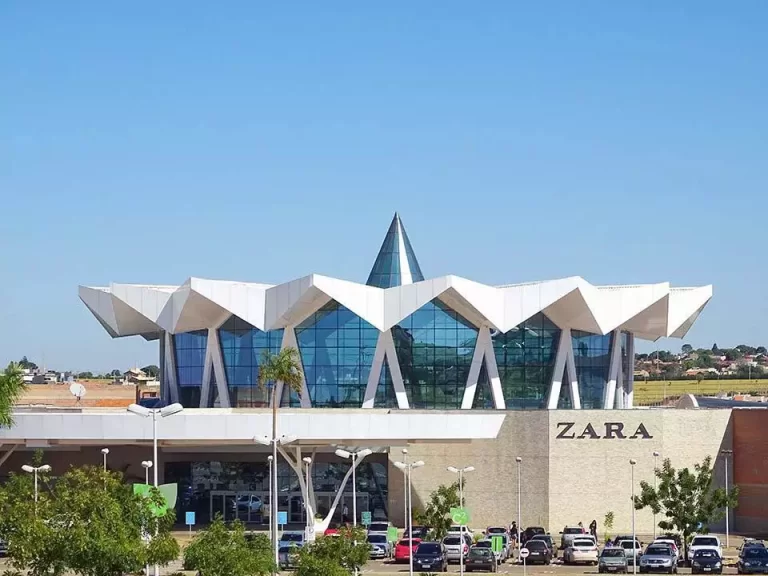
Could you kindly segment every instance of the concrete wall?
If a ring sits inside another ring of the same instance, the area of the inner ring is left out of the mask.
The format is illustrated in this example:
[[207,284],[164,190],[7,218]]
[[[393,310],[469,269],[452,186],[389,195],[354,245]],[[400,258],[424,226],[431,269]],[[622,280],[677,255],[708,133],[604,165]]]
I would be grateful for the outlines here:
[[736,528],[746,534],[765,534],[768,530],[768,419],[764,410],[739,409],[733,411],[734,447],[734,472],[731,478],[739,487],[739,505],[735,511]]

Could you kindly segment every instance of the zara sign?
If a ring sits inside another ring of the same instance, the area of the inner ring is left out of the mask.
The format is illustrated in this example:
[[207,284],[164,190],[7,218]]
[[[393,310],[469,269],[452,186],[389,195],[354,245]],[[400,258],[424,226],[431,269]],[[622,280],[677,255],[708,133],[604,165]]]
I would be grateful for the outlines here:
[[630,435],[632,428],[625,429],[625,424],[621,422],[608,422],[594,425],[590,423],[583,427],[577,426],[575,422],[559,422],[556,424],[558,431],[556,439],[638,439],[647,440],[653,438],[645,426],[641,423],[634,428],[634,432]]

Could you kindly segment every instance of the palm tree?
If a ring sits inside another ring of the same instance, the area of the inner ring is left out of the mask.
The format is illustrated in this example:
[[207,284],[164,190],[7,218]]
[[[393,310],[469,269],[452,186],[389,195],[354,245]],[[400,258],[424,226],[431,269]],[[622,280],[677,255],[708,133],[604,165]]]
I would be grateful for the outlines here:
[[10,428],[14,423],[13,416],[13,410],[14,406],[26,389],[26,385],[23,379],[21,370],[18,365],[12,362],[8,366],[4,372],[0,373],[0,427]]

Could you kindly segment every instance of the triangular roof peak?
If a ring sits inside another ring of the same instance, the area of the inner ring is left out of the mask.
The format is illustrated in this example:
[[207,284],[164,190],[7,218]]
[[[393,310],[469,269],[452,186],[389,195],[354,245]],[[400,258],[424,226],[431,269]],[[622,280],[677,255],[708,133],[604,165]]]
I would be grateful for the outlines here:
[[387,288],[409,284],[425,280],[407,234],[398,213],[396,211],[368,278],[366,285],[382,288]]

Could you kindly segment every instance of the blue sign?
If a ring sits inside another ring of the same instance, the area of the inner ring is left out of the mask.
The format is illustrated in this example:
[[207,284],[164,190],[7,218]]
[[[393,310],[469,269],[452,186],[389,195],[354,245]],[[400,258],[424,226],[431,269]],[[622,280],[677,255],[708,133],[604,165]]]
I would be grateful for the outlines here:
[[187,511],[185,515],[185,524],[189,526],[195,525],[195,512],[193,511]]
[[277,514],[277,521],[278,525],[287,525],[287,521],[288,517],[287,511],[279,511]]

